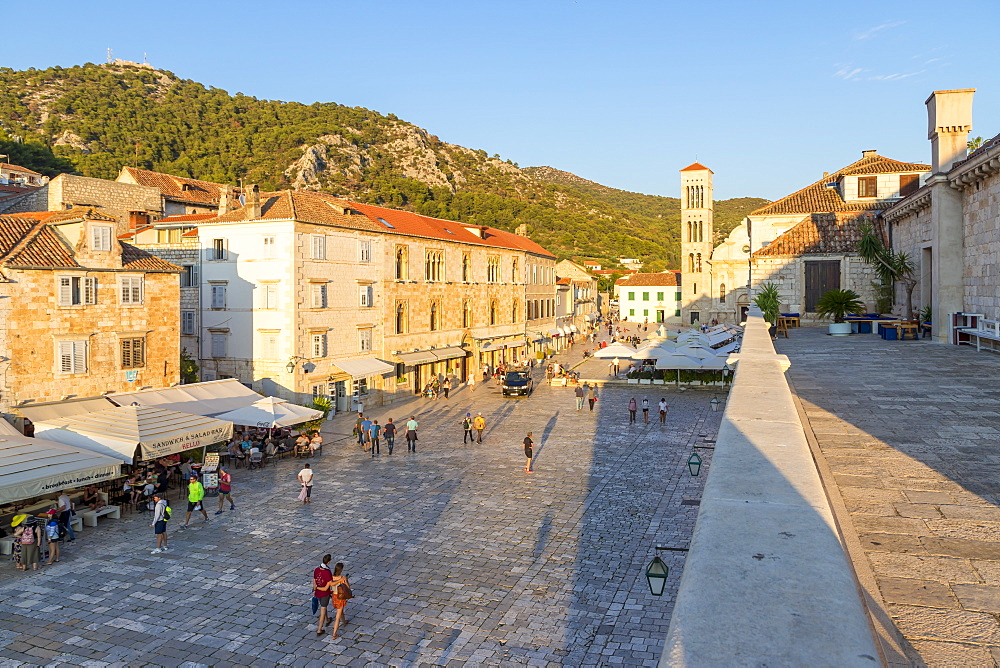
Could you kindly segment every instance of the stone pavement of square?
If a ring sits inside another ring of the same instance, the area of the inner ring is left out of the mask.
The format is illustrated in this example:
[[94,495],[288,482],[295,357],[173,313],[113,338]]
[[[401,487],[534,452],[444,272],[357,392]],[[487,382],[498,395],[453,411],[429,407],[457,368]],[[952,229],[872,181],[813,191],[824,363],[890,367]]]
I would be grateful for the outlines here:
[[[287,458],[260,471],[234,470],[234,494],[238,509],[204,521],[196,514],[190,529],[178,530],[186,507],[174,499],[169,552],[152,556],[153,535],[143,514],[103,521],[66,546],[61,563],[24,575],[4,561],[0,570],[0,665],[348,666],[656,666],[683,565],[683,552],[663,555],[672,571],[664,597],[651,597],[644,575],[655,544],[688,547],[705,476],[690,477],[685,464],[693,446],[715,438],[721,413],[710,412],[711,393],[652,388],[651,403],[666,395],[671,407],[667,425],[627,425],[627,398],[642,393],[631,386],[603,390],[594,412],[575,410],[572,389],[539,385],[531,398],[503,399],[494,385],[454,392],[450,401],[415,401],[371,411],[382,423],[391,416],[399,423],[415,413],[421,425],[417,454],[408,454],[401,439],[393,454],[372,458],[349,439],[327,444],[322,455],[310,460],[317,474],[311,506],[297,502],[299,462]],[[315,636],[316,619],[309,610],[311,572],[326,551],[345,563],[356,597],[347,606],[350,622],[339,640]],[[489,423],[482,445],[462,444],[461,417],[481,411]],[[525,474],[521,441],[528,430],[535,432],[535,473]],[[711,450],[700,450],[708,466]]]
[[791,329],[789,340],[779,339],[776,348],[792,361],[787,373],[833,475],[864,554],[885,607],[903,637],[903,649],[912,663],[935,666],[993,666],[1000,661],[1000,419],[1000,356],[971,348],[917,341],[884,341],[876,335],[825,336],[825,328]]

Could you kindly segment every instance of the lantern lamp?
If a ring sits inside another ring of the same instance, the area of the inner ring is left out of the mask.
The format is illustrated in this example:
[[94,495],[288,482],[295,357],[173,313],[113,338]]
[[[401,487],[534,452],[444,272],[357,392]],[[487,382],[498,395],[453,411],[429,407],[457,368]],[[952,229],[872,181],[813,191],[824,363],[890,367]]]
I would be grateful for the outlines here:
[[692,477],[698,476],[700,473],[700,469],[702,464],[702,460],[698,453],[694,452],[689,459],[687,463],[690,473]]
[[669,569],[659,556],[655,556],[648,566],[645,573],[652,596],[662,596],[667,580],[669,573]]
[[711,401],[710,402],[712,410],[712,412],[718,412],[719,410],[720,402],[718,398],[719,397],[713,397]]

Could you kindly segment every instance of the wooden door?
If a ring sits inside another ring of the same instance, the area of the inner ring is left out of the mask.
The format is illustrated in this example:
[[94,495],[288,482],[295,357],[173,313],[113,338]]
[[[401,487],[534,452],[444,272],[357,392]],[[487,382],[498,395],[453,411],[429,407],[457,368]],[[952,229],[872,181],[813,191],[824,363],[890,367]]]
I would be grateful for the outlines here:
[[840,260],[830,261],[805,261],[805,312],[815,312],[818,300],[827,291],[840,288]]

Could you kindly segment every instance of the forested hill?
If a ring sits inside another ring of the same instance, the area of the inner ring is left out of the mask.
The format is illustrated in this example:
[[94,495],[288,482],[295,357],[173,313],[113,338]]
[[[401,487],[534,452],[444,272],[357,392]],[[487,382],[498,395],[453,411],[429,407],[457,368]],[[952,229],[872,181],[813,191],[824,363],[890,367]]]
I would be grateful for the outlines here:
[[[9,154],[9,161],[52,176],[65,171],[113,180],[124,164],[222,183],[259,183],[263,189],[312,188],[367,202],[415,210],[425,214],[510,230],[526,222],[531,237],[560,256],[610,259],[620,255],[643,258],[655,269],[678,266],[678,200],[611,189],[549,168],[523,169],[499,156],[451,144],[393,115],[331,103],[306,104],[266,100],[228,92],[147,67],[120,63],[20,71],[0,67],[0,154]],[[716,203],[716,214],[734,222],[764,201],[747,199]]]

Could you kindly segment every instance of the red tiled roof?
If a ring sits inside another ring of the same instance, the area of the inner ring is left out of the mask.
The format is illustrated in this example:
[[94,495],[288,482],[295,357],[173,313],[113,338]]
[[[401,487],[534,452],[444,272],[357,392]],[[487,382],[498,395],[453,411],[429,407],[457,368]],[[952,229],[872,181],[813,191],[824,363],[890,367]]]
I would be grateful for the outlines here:
[[72,251],[59,234],[45,223],[29,217],[13,216],[0,216],[0,266],[15,268],[36,267],[57,269],[62,268],[79,269],[80,265],[75,261]]
[[826,184],[838,181],[845,176],[891,173],[903,173],[926,172],[930,169],[929,165],[896,161],[876,154],[870,154],[794,193],[757,209],[748,215],[802,214],[855,211],[860,212],[884,210],[897,200],[869,200],[846,202],[837,188],[828,188]]
[[170,175],[163,173],[131,167],[123,167],[122,171],[128,173],[137,184],[157,188],[166,199],[184,202],[217,206],[220,198],[220,193],[223,188],[228,188],[236,195],[243,193],[242,189],[221,184],[194,179]]
[[[302,222],[366,230],[373,232],[396,234],[518,250],[551,257],[555,256],[528,238],[495,228],[469,225],[458,222],[425,216],[411,212],[364,204],[313,191],[281,191],[261,194],[261,214],[258,220],[296,220]],[[246,206],[218,217],[207,223],[246,221]],[[484,229],[482,238],[467,229]]]
[[695,162],[679,171],[695,171],[706,170],[711,172],[712,170],[697,162]]
[[614,284],[618,286],[681,286],[681,277],[679,273],[671,271],[666,272],[650,273],[638,273],[618,279]]
[[155,225],[164,224],[171,224],[187,222],[195,222],[202,221],[214,218],[219,215],[216,213],[202,213],[200,214],[188,214],[168,216],[155,221]]
[[39,176],[41,176],[41,174],[33,170],[20,166],[8,163],[0,163],[0,169],[6,169],[11,171],[22,172]]
[[22,217],[27,217],[32,219],[49,223],[76,222],[86,220],[91,220],[113,222],[117,222],[117,218],[94,210],[89,208],[78,207],[64,210],[50,211],[42,211],[19,213],[15,215]]
[[572,281],[571,280],[570,278],[558,278],[556,282],[557,285],[570,285]]
[[846,254],[857,253],[861,237],[860,226],[863,222],[872,222],[872,216],[854,213],[813,213],[779,236],[767,246],[753,253],[751,257],[791,257],[813,254]]

